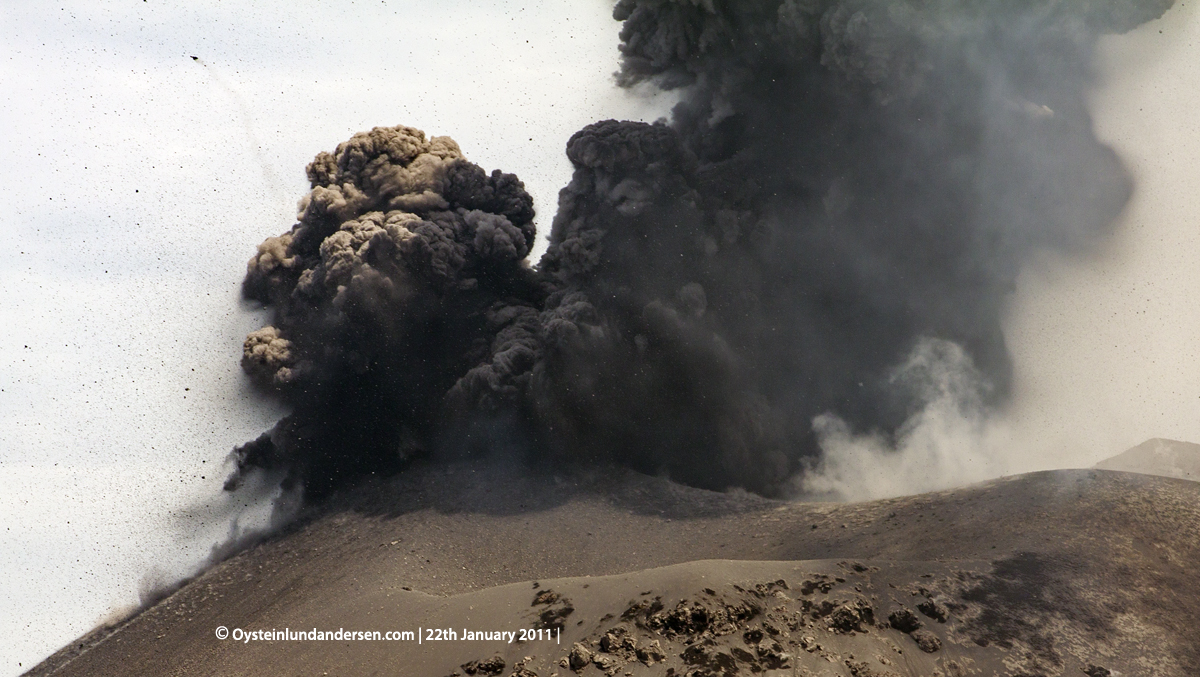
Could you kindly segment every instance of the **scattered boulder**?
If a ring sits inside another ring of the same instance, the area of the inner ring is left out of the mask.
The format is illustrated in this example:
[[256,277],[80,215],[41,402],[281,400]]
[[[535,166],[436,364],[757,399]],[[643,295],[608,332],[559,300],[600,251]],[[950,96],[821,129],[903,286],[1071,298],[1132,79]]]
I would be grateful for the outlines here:
[[835,586],[836,582],[828,576],[819,574],[814,577],[802,583],[800,590],[803,595],[810,595],[817,591],[828,594]]
[[620,668],[623,663],[618,657],[610,655],[600,654],[594,654],[591,662],[599,669],[607,674],[614,674]]
[[815,620],[826,619],[830,629],[839,633],[866,632],[875,624],[874,609],[866,599],[860,597],[851,599],[835,600],[826,599],[817,604],[804,600],[803,609]]
[[875,624],[874,611],[869,602],[860,598],[837,603],[829,617],[830,628],[843,633],[857,632],[866,632]]
[[583,643],[575,642],[568,656],[568,664],[571,669],[578,672],[588,665],[593,660],[593,654]]
[[709,629],[711,617],[707,608],[700,604],[689,604],[687,600],[681,600],[675,608],[669,611],[663,611],[650,615],[646,623],[649,628],[668,637],[673,637],[683,635],[697,635]]
[[666,656],[661,647],[659,640],[652,640],[645,645],[636,649],[636,656],[639,661],[648,666],[664,661]]
[[911,633],[921,628],[923,624],[919,619],[914,612],[906,608],[902,608],[891,613],[888,618],[891,627],[905,633]]
[[927,630],[915,630],[910,635],[921,650],[927,653],[933,653],[941,649],[941,641],[935,634]]
[[627,612],[623,617],[636,618],[639,626],[670,639],[678,637],[720,636],[734,633],[741,629],[747,621],[759,615],[762,611],[759,606],[748,601],[737,603],[716,603],[707,600],[703,602],[684,599],[679,602],[674,609],[649,612],[652,607],[648,607],[640,614]]
[[539,677],[538,673],[525,666],[533,658],[528,656],[520,660],[513,666],[513,670],[508,677]]
[[605,653],[614,654],[626,660],[633,660],[636,656],[638,642],[636,638],[630,634],[626,628],[617,626],[607,631],[600,639],[600,650]]
[[947,608],[931,599],[920,603],[917,607],[920,612],[930,618],[935,620],[940,623],[945,623],[949,615]]

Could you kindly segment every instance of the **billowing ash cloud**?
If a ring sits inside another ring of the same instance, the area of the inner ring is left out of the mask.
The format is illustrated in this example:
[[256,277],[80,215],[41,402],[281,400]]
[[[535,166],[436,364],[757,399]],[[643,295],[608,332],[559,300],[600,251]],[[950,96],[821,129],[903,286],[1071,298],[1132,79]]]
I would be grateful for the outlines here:
[[318,498],[350,477],[395,471],[405,459],[427,450],[446,422],[466,412],[455,412],[449,391],[468,391],[458,399],[493,410],[516,403],[534,358],[533,347],[509,338],[535,319],[542,293],[525,260],[534,241],[532,200],[516,177],[496,171],[490,175],[464,159],[458,146],[446,136],[427,139],[420,130],[396,126],[356,135],[331,154],[321,152],[306,169],[313,188],[302,202],[298,222],[287,234],[267,239],[250,262],[243,287],[244,295],[274,307],[275,323],[248,336],[241,365],[264,386],[275,389],[295,409],[270,432],[236,450],[239,475],[249,468],[288,469],[288,482],[302,484],[308,496]]
[[894,376],[908,354],[932,341],[961,347],[987,383],[985,400],[995,405],[1007,396],[1011,370],[1000,327],[1002,308],[1023,263],[1037,250],[1080,251],[1104,238],[1129,196],[1132,184],[1112,151],[1096,139],[1086,107],[1096,36],[1129,29],[1166,11],[1170,0],[1043,0],[1019,3],[994,0],[620,0],[614,14],[622,22],[620,83],[682,91],[670,125],[604,121],[579,131],[567,145],[575,176],[562,192],[548,251],[534,273],[522,262],[533,240],[531,202],[515,178],[469,165],[452,142],[403,128],[361,134],[308,167],[314,187],[292,232],[262,244],[245,281],[246,294],[276,307],[277,322],[247,338],[244,366],[281,392],[296,410],[268,435],[238,450],[241,467],[288,467],[313,496],[350,476],[393,469],[413,452],[473,437],[486,445],[517,434],[532,451],[564,459],[607,459],[705,487],[741,486],[770,494],[817,452],[812,419],[831,411],[855,429],[893,433],[923,404],[920,389]]

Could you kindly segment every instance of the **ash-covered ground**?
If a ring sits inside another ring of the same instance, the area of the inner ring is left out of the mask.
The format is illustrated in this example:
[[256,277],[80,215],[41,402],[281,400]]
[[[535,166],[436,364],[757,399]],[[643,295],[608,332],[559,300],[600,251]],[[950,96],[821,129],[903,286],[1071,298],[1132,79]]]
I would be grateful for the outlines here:
[[[291,529],[214,567],[156,605],[113,628],[96,630],[35,668],[32,675],[515,675],[753,675],[1195,675],[1200,668],[1195,629],[1200,621],[1200,587],[1193,566],[1200,553],[1200,484],[1166,477],[1099,470],[1056,471],[1011,477],[951,491],[855,504],[782,503],[743,493],[715,493],[617,469],[588,476],[536,476],[509,466],[466,462],[455,466],[432,466],[335,496],[327,506],[304,515]],[[562,628],[555,642],[234,642],[213,637],[217,626],[250,629],[291,628],[509,630],[521,628]]]

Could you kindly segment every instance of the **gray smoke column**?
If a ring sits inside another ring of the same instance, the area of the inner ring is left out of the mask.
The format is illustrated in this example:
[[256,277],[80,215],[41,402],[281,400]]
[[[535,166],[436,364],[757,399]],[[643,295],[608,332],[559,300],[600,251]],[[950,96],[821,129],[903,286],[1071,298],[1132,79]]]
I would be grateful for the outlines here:
[[1131,182],[1113,152],[1096,139],[1086,106],[1096,39],[1162,15],[1170,0],[932,0],[620,0],[621,84],[681,91],[670,123],[599,122],[578,132],[567,145],[575,175],[561,194],[547,253],[534,272],[523,262],[533,241],[531,201],[512,175],[482,173],[450,141],[400,127],[357,136],[308,167],[313,187],[293,231],[263,243],[246,277],[245,294],[275,307],[277,322],[247,338],[244,366],[296,408],[269,434],[237,450],[240,468],[287,468],[312,497],[364,473],[393,471],[414,453],[468,440],[484,446],[515,440],[535,453],[567,461],[615,461],[707,488],[737,486],[772,494],[819,452],[812,420],[833,412],[854,429],[893,435],[923,404],[922,387],[895,375],[915,350],[956,356],[978,375],[984,407],[1005,401],[1011,369],[1000,326],[1005,301],[1024,262],[1037,251],[1078,252],[1101,242],[1130,196]]

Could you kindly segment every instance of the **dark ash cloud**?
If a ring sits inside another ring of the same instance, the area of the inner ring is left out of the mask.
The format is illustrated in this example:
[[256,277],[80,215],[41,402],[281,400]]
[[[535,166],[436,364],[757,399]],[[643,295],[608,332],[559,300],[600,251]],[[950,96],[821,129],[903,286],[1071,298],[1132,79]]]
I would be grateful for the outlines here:
[[534,240],[532,200],[516,177],[496,171],[489,175],[464,159],[457,145],[447,137],[426,138],[420,130],[395,126],[356,135],[331,154],[321,152],[307,168],[313,189],[302,202],[298,222],[288,233],[265,240],[250,263],[243,287],[244,295],[274,308],[274,324],[248,336],[241,364],[261,384],[276,391],[295,410],[266,435],[235,450],[239,475],[250,468],[288,469],[288,484],[301,484],[309,497],[318,498],[343,482],[365,474],[394,472],[409,458],[428,451],[454,413],[446,396],[452,389],[471,405],[498,408],[514,402],[533,359],[509,338],[540,302],[541,290],[525,260]]
[[485,172],[464,160],[454,142],[401,127],[360,135],[309,165],[313,189],[292,232],[262,243],[246,277],[246,295],[274,306],[277,320],[247,339],[244,367],[296,408],[270,434],[237,450],[241,469],[287,467],[313,497],[363,472],[391,472],[414,454],[466,443],[485,446],[516,440],[532,453],[568,461],[611,460],[708,488],[738,486],[770,494],[818,453],[812,419],[832,411],[854,429],[892,434],[923,405],[920,391],[894,379],[896,366],[928,339],[959,345],[985,380],[984,403],[995,406],[1007,398],[1012,371],[999,322],[1021,266],[1037,251],[1079,252],[1103,240],[1131,194],[1131,181],[1113,152],[1096,138],[1086,106],[1097,37],[1159,17],[1170,1],[830,0],[620,0],[621,82],[682,92],[669,125],[603,121],[579,131],[567,145],[575,175],[561,194],[547,252],[534,272],[524,262],[534,239],[531,202],[514,176]]

